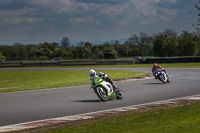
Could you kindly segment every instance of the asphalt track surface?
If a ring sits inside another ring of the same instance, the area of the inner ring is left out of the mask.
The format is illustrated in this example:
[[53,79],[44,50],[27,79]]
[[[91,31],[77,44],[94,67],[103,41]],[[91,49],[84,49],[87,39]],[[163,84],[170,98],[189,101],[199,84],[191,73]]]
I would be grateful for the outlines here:
[[[109,109],[126,106],[146,103],[176,98],[200,94],[200,68],[166,68],[167,71],[171,78],[171,83],[167,84],[164,84],[159,81],[152,78],[143,80],[130,80],[116,83],[122,90],[124,94],[124,98],[121,100],[113,100],[105,102],[101,102],[93,91],[89,86],[89,85],[73,87],[68,87],[52,89],[48,89],[33,91],[29,91],[9,93],[4,93],[0,94],[0,126],[4,126],[14,124],[22,123],[32,121],[65,116],[80,114]],[[117,69],[115,70],[120,70],[141,71],[148,72],[152,71],[148,68],[96,68],[97,70],[101,70],[105,69],[110,70]],[[37,70],[38,71],[46,70],[48,69],[40,68],[35,69],[0,69],[1,72],[6,70],[13,71],[33,71]],[[49,68],[48,70],[83,70],[89,70],[89,68],[76,68],[72,69],[68,68],[57,68],[53,69]]]

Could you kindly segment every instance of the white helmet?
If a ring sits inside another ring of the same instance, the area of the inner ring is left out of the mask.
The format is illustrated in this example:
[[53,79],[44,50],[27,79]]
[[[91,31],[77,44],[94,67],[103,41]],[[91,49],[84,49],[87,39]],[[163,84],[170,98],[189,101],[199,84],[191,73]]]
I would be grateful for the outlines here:
[[89,75],[92,77],[95,77],[96,75],[96,71],[94,69],[90,69],[89,71]]

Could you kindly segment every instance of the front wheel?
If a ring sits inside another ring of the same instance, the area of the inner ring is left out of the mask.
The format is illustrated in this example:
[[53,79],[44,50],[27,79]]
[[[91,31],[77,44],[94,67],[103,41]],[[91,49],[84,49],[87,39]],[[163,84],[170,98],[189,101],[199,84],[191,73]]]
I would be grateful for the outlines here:
[[107,97],[106,90],[101,87],[97,87],[96,90],[97,96],[103,101],[107,101],[108,98]]
[[161,81],[165,84],[166,84],[166,80],[167,79],[163,78],[163,75],[159,75],[161,76],[159,77]]
[[170,83],[170,78],[168,76],[167,83]]
[[116,90],[115,95],[116,93],[116,99],[117,99],[119,100],[123,98],[123,94],[121,90]]

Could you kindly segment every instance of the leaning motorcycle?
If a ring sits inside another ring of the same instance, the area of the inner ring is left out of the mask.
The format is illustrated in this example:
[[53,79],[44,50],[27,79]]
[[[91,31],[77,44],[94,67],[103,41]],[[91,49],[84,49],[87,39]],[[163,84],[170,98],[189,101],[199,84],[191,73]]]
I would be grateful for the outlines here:
[[170,82],[170,78],[168,77],[164,71],[158,68],[154,71],[154,74],[157,78],[158,79],[165,84]]
[[116,98],[117,99],[121,99],[123,98],[123,94],[121,90],[118,88],[114,90],[113,86],[108,82],[107,82],[102,79],[98,77],[96,77],[93,82],[96,84],[93,87],[94,91],[97,95],[102,101],[107,101],[108,99],[112,99]]

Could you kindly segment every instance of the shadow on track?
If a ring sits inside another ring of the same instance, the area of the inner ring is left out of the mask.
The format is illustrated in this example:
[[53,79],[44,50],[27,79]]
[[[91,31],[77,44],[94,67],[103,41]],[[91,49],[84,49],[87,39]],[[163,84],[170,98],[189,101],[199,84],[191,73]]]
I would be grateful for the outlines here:
[[159,85],[164,83],[161,82],[159,83],[145,83],[142,85]]
[[102,102],[101,100],[78,100],[76,101],[70,101],[73,102],[81,102],[85,103],[85,102],[89,103]]
[[[76,101],[70,101],[72,102],[76,102],[89,103],[93,103],[104,102],[106,101],[96,100],[78,100]],[[107,102],[110,101],[116,100],[114,99],[108,99]]]

